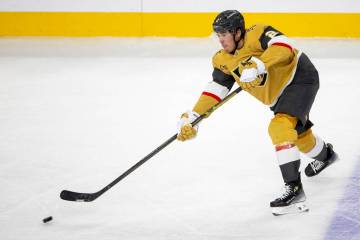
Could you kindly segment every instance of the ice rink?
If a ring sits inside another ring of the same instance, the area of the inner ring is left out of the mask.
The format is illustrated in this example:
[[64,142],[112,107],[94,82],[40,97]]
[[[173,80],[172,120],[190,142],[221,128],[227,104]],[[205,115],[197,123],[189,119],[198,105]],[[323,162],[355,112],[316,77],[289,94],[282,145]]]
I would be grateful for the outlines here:
[[[273,217],[268,204],[282,192],[283,183],[273,147],[266,131],[273,113],[249,94],[242,92],[201,123],[198,138],[184,143],[174,142],[95,201],[90,203],[65,202],[58,197],[62,189],[84,192],[98,191],[174,134],[176,130],[176,123],[181,113],[191,108],[210,79],[212,71],[211,58],[219,47],[215,37],[203,39],[139,38],[0,38],[0,240],[119,240],[356,240],[360,239],[360,82],[358,73],[360,66],[360,40],[340,39],[295,39],[296,45],[311,57],[319,71],[321,85],[310,116],[315,125],[314,132],[333,144],[340,157],[338,162],[314,178],[302,177],[310,212],[301,214]],[[43,225],[42,218],[52,215],[53,221]],[[301,166],[302,171],[310,160],[304,157]]]

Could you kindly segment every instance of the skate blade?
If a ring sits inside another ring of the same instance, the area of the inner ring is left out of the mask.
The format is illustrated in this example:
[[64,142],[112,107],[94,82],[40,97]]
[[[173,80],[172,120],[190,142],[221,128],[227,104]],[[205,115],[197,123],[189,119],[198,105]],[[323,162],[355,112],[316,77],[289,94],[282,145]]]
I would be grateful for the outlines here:
[[309,210],[310,209],[306,206],[305,202],[300,202],[288,206],[282,207],[272,207],[272,214],[275,216],[279,216],[287,214],[292,214],[297,213],[308,212]]

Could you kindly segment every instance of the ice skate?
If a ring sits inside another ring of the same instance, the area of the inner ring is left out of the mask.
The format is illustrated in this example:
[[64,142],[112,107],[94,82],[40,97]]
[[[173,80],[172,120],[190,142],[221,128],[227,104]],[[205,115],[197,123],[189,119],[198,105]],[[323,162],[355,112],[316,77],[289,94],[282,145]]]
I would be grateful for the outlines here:
[[285,191],[282,195],[282,196],[278,198],[271,202],[270,201],[270,205],[272,212],[272,214],[276,216],[287,214],[305,212],[309,210],[305,203],[306,199],[306,198],[301,182],[299,183],[289,183],[285,185]]
[[305,169],[305,175],[309,177],[310,177],[314,176],[318,174],[323,170],[333,163],[338,160],[338,156],[337,153],[334,152],[333,147],[330,143],[328,143],[326,144],[327,150],[327,155],[326,159],[322,161],[318,160],[315,160],[308,164],[306,168]]

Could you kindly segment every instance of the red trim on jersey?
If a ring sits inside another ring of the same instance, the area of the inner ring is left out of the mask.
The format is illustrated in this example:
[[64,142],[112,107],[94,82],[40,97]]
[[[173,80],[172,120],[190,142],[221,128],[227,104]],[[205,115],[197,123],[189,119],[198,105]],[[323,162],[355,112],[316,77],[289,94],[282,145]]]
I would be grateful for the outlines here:
[[285,43],[282,43],[279,42],[271,44],[274,45],[286,47],[290,49],[292,52],[293,50],[293,48],[289,45]]
[[221,98],[216,95],[209,92],[203,92],[202,95],[205,95],[213,98],[217,101],[220,102],[221,100]]
[[283,145],[275,146],[275,150],[278,151],[289,149],[295,146],[295,144],[285,144],[287,145]]

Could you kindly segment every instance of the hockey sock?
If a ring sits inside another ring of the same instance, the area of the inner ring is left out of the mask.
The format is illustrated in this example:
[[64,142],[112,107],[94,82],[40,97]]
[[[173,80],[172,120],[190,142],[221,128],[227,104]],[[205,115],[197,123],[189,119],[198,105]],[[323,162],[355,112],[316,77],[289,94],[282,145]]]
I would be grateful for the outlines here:
[[313,148],[308,152],[306,154],[308,157],[321,161],[325,160],[327,156],[327,149],[326,145],[322,139],[320,137],[316,136],[316,138],[315,136],[316,142]]
[[285,183],[294,182],[298,181],[300,178],[299,168],[300,166],[300,154],[298,149],[296,145],[291,143],[287,143],[289,144],[283,144],[275,146],[277,159],[279,164],[283,179]]

